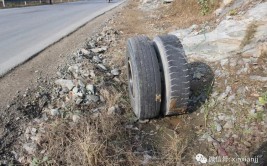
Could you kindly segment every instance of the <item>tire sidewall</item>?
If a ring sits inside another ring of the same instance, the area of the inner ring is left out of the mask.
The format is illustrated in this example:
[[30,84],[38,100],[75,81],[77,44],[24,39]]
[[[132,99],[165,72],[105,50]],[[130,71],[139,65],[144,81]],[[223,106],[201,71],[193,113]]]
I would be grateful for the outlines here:
[[[140,118],[140,104],[142,104],[138,101],[140,101],[140,89],[138,73],[136,63],[136,58],[134,53],[134,49],[133,46],[129,40],[128,43],[128,49],[126,54],[127,54],[126,62],[127,66],[127,72],[128,84],[128,88],[130,99],[131,105],[133,106],[133,110],[137,117]],[[128,73],[129,70],[133,71],[132,72],[132,77],[133,89],[133,93],[132,93],[130,85],[130,77]],[[129,62],[130,62],[132,67],[129,69],[128,61]],[[133,94],[134,92],[134,96]]]

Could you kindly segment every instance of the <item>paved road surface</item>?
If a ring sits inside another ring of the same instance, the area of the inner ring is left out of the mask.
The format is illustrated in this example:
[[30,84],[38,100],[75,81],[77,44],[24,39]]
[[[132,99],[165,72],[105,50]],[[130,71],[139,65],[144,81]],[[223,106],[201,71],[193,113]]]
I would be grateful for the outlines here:
[[78,2],[50,5],[32,7],[5,9],[0,10],[0,76],[7,72],[7,71],[28,59],[34,55],[60,39],[73,31],[90,20],[122,3],[122,0],[113,0],[113,3],[108,3],[104,0],[88,0]]

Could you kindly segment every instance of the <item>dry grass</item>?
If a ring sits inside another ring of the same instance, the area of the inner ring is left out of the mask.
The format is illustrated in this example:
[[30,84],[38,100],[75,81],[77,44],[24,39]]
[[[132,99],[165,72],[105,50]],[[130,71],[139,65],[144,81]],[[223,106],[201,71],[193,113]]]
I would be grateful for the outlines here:
[[105,98],[106,102],[105,106],[108,108],[113,106],[117,104],[117,103],[120,99],[122,95],[122,94],[117,92],[114,88],[115,87],[112,87],[108,89],[107,88],[101,89],[100,93],[101,93],[104,98]]
[[254,37],[255,33],[256,33],[257,25],[255,22],[252,22],[247,28],[245,36],[242,41],[240,47],[242,48],[249,44]]
[[85,165],[92,166],[125,165],[137,165],[138,160],[137,156],[134,156],[132,152],[131,137],[130,133],[126,131],[123,125],[125,120],[115,117],[108,116],[103,112],[99,118],[92,119],[88,116],[85,118],[80,120],[80,122],[72,124],[64,122],[64,120],[57,121],[54,125],[50,127],[50,131],[46,133],[43,139],[44,140],[40,147],[46,149],[48,159],[47,164],[58,165]]
[[214,18],[213,11],[219,7],[220,3],[219,1],[214,1],[214,3],[210,3],[209,6],[210,11],[209,12],[207,15],[203,16],[201,13],[201,8],[199,4],[198,4],[196,0],[175,0],[170,8],[164,11],[165,14],[166,12],[165,19],[169,20],[169,18],[172,22],[172,26],[174,26],[177,28],[184,28],[194,24],[200,24],[213,19]]
[[137,4],[135,3],[130,5],[132,6],[132,10],[130,10],[123,14],[122,19],[123,20],[122,24],[119,24],[117,28],[124,32],[125,35],[130,34],[145,34],[146,32],[145,26],[144,28],[145,23],[142,23],[142,16],[143,18],[142,12],[140,12],[137,8]]
[[174,132],[173,134],[169,134],[165,133],[164,135],[165,139],[165,145],[162,149],[162,155],[164,156],[163,158],[165,161],[164,165],[182,165],[182,163],[183,155],[187,147],[188,142],[187,141],[182,139],[184,138]]

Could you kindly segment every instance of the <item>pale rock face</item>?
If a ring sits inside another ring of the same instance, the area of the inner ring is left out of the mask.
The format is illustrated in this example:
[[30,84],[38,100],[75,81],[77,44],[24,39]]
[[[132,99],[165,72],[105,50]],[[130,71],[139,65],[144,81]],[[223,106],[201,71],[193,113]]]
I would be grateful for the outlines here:
[[223,4],[226,6],[233,2],[235,0],[223,0]]
[[[185,52],[189,60],[202,60],[212,62],[219,61],[239,52],[246,52],[246,48],[256,48],[260,44],[256,41],[264,41],[267,37],[267,30],[266,32],[267,24],[267,2],[261,3],[256,6],[248,11],[245,15],[240,17],[237,19],[233,17],[233,19],[226,19],[222,20],[216,28],[212,32],[196,33],[194,32],[191,27],[187,29],[184,29],[169,33],[176,35],[181,41],[184,47]],[[243,49],[239,47],[246,34],[246,30],[252,22],[257,22],[257,27],[255,35],[252,42]],[[259,54],[264,51],[264,44],[262,44],[258,50]]]

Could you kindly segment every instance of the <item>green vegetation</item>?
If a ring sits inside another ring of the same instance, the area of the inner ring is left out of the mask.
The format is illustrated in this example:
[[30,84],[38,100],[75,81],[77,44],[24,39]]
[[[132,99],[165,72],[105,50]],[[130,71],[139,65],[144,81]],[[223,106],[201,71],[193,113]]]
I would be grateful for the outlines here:
[[229,11],[229,15],[232,16],[237,15],[237,13],[238,13],[236,9],[233,9]]
[[267,92],[266,92],[260,97],[259,98],[259,103],[262,105],[266,105],[267,103]]
[[201,7],[201,14],[204,15],[208,14],[210,12],[211,8],[211,6],[213,6],[214,5],[216,0],[198,0],[198,3]]

